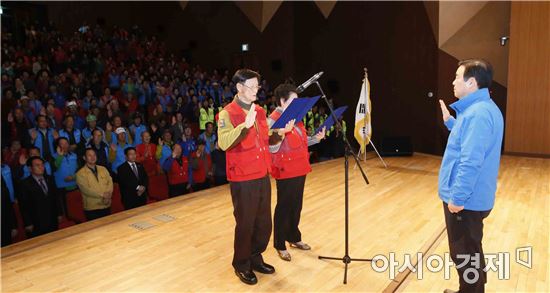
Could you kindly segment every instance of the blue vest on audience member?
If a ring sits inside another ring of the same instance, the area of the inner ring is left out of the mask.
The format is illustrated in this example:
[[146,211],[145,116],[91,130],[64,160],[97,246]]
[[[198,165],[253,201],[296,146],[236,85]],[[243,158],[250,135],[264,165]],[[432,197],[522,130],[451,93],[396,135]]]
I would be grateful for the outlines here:
[[165,161],[170,157],[171,157],[172,151],[170,147],[166,145],[164,145],[162,146],[161,157],[159,161],[160,166],[162,167]]
[[182,148],[182,153],[184,156],[188,156],[197,149],[196,142],[193,138],[188,138],[185,142],[181,140],[180,141],[179,143]]
[[[82,138],[83,138],[85,143],[89,143],[88,142],[92,136],[92,133],[94,129],[90,129],[87,127],[81,131]],[[96,126],[96,129],[98,129],[103,133],[103,140],[105,140],[105,134],[104,130],[100,127]]]
[[2,164],[1,171],[2,172],[1,175],[3,178],[7,188],[8,189],[10,194],[9,195],[11,202],[14,202],[15,198],[14,188],[13,183],[12,175],[11,174],[11,170],[9,166],[4,164]]
[[114,162],[112,163],[111,170],[115,173],[117,173],[117,168],[121,165],[126,161],[125,153],[124,152],[126,148],[131,147],[131,145],[127,144],[123,147],[122,147],[119,145],[117,145],[116,154]]
[[132,124],[129,128],[129,129],[133,134],[134,132],[134,138],[133,145],[136,146],[142,143],[142,141],[141,134],[145,131],[147,130],[145,126],[142,124],[141,123],[138,127],[134,124]]
[[[74,187],[76,184],[76,178],[68,182],[64,181],[67,176],[71,176],[75,177],[78,166],[77,161],[77,155],[71,152],[63,157],[61,161],[61,165],[58,167],[54,173],[55,182],[57,187],[60,188]],[[59,155],[57,153],[53,155],[56,160]]]
[[[22,179],[24,179],[31,175],[30,170],[30,168],[26,165],[24,165],[23,168],[23,174],[21,178]],[[50,163],[46,161],[44,164],[45,169],[45,173],[48,175],[52,175],[52,171]]]
[[46,156],[47,155],[51,155],[55,153],[54,142],[55,140],[53,134],[53,129],[49,128],[47,129],[46,136],[48,139],[49,143],[50,153],[48,154],[45,154],[43,149],[42,148],[43,139],[42,132],[37,128],[33,128],[29,130],[29,135],[34,129],[37,133],[37,137],[33,145],[40,149],[40,151],[41,157],[45,158]]
[[211,144],[216,142],[216,138],[217,140],[216,134],[212,134],[212,135],[209,139],[204,132],[198,137],[201,139],[205,141],[205,152],[209,154],[215,150],[213,149],[211,149]]
[[[75,128],[74,128],[72,132],[73,135],[75,140],[75,144],[79,144],[81,140],[81,132],[79,129]],[[70,143],[70,133],[65,130],[66,129],[62,129],[60,130],[59,131],[59,136],[67,138],[69,141]]]

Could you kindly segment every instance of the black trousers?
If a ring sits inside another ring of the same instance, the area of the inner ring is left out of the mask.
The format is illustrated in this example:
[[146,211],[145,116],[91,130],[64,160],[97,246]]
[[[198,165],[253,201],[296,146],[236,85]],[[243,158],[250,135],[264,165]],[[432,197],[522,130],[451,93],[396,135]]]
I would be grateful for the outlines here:
[[286,250],[286,241],[293,243],[301,241],[301,233],[298,227],[302,208],[304,187],[306,178],[306,175],[287,179],[277,180],[277,203],[274,215],[274,247],[278,250]]
[[[448,209],[448,205],[443,201],[443,205],[451,258],[457,267],[467,261],[461,268],[457,268],[459,277],[460,287],[459,292],[484,292],[484,287],[487,280],[486,273],[484,269],[486,265],[484,257],[482,245],[483,231],[483,219],[489,215],[491,211],[479,211],[463,210],[458,213],[451,213]],[[474,259],[479,259],[479,266],[474,263]],[[477,271],[477,280],[475,280],[475,275],[474,270]]]
[[130,195],[122,196],[122,203],[124,207],[125,210],[127,210],[139,207],[146,205],[147,201],[147,195],[146,193],[140,196],[134,195]]
[[111,209],[109,208],[104,208],[106,209],[87,210],[84,211],[86,217],[88,221],[89,221],[107,216],[111,214]]
[[188,183],[186,181],[185,183],[172,185],[169,185],[169,196],[170,198],[182,195],[189,193],[189,191],[187,188]]
[[262,253],[266,250],[271,234],[272,225],[271,214],[271,186],[268,174],[264,178],[240,182],[230,182],[230,187],[234,211],[234,215],[236,223],[234,241],[234,255],[232,263],[233,267],[239,271],[246,271],[251,270],[253,264],[263,264]]

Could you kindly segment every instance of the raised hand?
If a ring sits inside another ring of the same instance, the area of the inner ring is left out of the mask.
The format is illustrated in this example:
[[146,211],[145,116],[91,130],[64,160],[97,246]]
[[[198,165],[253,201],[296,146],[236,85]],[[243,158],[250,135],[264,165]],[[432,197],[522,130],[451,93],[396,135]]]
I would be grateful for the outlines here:
[[249,128],[253,126],[255,122],[256,118],[256,113],[257,115],[256,109],[254,103],[251,107],[251,108],[247,114],[245,121],[245,124],[246,128]]
[[442,114],[444,122],[447,122],[450,118],[451,116],[449,111],[443,100],[440,99],[439,101]]
[[287,122],[287,125],[286,123],[285,128],[280,129],[277,131],[280,136],[282,136],[282,135],[292,131],[294,127],[295,123],[295,119],[290,120],[292,121]]
[[315,138],[320,141],[321,140],[325,137],[326,133],[326,127],[323,127],[323,128],[320,132],[315,135]]

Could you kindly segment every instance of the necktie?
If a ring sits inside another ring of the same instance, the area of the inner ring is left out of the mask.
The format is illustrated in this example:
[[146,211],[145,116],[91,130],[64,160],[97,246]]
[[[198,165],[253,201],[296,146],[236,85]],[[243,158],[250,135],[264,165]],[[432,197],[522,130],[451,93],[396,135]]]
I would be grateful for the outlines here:
[[45,195],[46,194],[47,196],[48,192],[48,189],[45,183],[43,178],[40,178],[39,181],[39,183]]
[[132,170],[137,178],[139,179],[139,174],[136,166],[135,163],[131,163]]

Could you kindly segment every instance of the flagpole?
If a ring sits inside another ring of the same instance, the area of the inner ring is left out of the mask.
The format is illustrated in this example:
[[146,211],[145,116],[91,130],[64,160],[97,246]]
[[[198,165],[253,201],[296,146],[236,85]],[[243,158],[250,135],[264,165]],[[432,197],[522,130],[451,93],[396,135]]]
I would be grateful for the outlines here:
[[[370,94],[368,91],[367,82],[368,84],[368,74],[367,69],[368,68],[364,67],[364,80],[365,94],[364,98],[365,106],[365,119],[363,119],[364,124],[363,126],[363,130],[366,131],[366,111],[368,104],[368,96],[370,96]],[[363,135],[364,145],[365,145],[364,152],[364,160],[366,163],[366,149],[367,143],[366,138],[366,134],[364,131]]]
[[[366,161],[367,156],[366,155],[366,145],[367,147],[366,135],[365,130],[366,132],[366,111],[368,104],[368,97],[367,99],[368,91],[367,83],[368,77],[367,68],[365,67],[363,68],[364,72],[364,79],[363,81],[365,93],[364,98],[365,112],[365,116],[363,120],[363,139],[364,143],[363,145],[365,146],[363,154],[363,161],[367,162]],[[361,153],[361,147],[358,151],[358,152],[357,156],[360,157]],[[356,169],[357,165],[358,164],[354,165],[354,170]]]
[[[367,85],[368,77],[368,72],[366,67],[364,67],[364,74],[365,72],[364,78],[365,94],[364,99],[365,109],[367,109],[368,103],[368,96],[370,96],[370,91],[369,93]],[[386,163],[383,159],[372,141],[369,136],[368,141],[372,146],[377,155],[383,164],[385,168],[387,168],[387,164]],[[363,136],[365,148],[364,155],[364,161],[366,161],[366,155],[367,137],[365,132],[363,132]],[[366,128],[367,120],[368,119],[363,119],[363,130],[366,131]],[[366,118],[366,115],[367,111],[365,111],[365,118]],[[354,169],[357,167],[355,164]],[[359,154],[361,150],[359,150],[358,156]],[[371,110],[370,106],[368,109]]]

